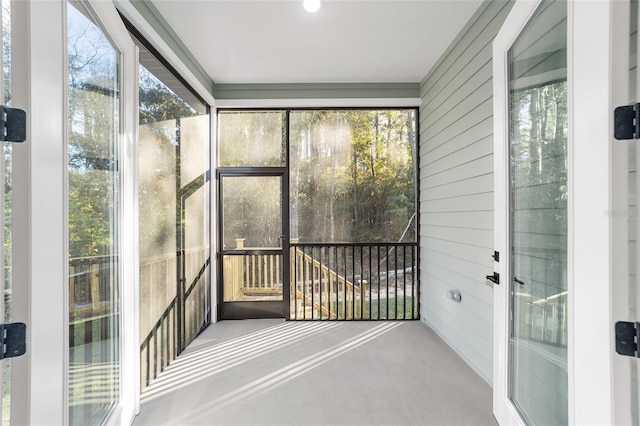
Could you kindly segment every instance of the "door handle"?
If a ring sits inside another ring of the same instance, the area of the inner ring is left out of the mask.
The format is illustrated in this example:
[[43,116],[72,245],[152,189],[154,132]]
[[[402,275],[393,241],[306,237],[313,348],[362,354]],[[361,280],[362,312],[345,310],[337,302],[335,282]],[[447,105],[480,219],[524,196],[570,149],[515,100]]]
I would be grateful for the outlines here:
[[499,277],[499,273],[494,272],[493,275],[488,275],[487,274],[486,279],[494,283],[499,285],[500,283]]
[[522,281],[518,279],[515,277],[514,276],[514,281],[519,284],[522,285],[526,284],[523,282],[525,281]]

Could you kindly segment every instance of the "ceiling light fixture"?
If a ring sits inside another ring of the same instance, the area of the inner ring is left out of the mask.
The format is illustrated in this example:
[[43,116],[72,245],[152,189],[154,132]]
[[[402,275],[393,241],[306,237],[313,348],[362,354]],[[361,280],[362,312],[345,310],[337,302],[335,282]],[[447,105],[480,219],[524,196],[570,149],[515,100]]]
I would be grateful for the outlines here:
[[323,2],[323,0],[303,0],[303,6],[306,11],[310,13],[314,13],[318,11],[321,7]]

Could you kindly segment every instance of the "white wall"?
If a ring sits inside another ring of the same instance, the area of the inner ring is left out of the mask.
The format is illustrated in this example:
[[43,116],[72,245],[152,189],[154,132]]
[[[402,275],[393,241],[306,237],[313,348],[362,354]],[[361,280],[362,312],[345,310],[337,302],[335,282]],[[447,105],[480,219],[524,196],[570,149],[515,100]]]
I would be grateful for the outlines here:
[[[448,49],[421,83],[420,134],[420,198],[421,300],[421,319],[432,328],[448,343],[490,384],[492,375],[493,290],[484,277],[493,272],[493,205],[492,42],[513,4],[505,1],[485,1]],[[447,291],[454,288],[462,293],[462,301],[456,304],[447,298]]]

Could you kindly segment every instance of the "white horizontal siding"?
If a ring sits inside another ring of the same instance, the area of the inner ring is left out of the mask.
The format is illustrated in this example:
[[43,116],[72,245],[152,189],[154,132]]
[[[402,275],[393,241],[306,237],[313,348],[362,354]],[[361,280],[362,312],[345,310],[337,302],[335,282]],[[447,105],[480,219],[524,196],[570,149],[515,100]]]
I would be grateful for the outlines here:
[[492,172],[466,179],[464,179],[429,188],[421,188],[421,200],[425,201],[425,202],[439,199],[460,197],[466,195],[479,192],[489,192],[493,191],[493,177]]
[[[438,240],[430,238],[424,238],[425,246],[428,250],[448,255],[451,257],[473,262],[480,265],[484,265],[486,262],[486,249],[483,247],[478,247],[463,243],[459,243],[451,241],[442,240]],[[486,300],[491,301],[490,296]],[[473,278],[477,281],[477,277]]]
[[[474,193],[469,195],[457,197],[446,198],[425,202],[425,206],[421,205],[421,212],[429,213],[430,212],[445,212],[468,211],[483,211],[492,210],[493,204],[493,192],[487,192],[485,193]],[[423,217],[421,215],[421,226],[430,225],[422,221]],[[423,233],[420,234],[427,237],[430,235]],[[491,240],[491,245],[493,244],[493,240]]]
[[[492,70],[491,43],[511,8],[511,3],[503,1],[485,1],[476,14],[421,84],[420,137],[420,178],[421,318],[438,333],[487,381],[491,382],[492,366],[493,291],[484,278],[493,271],[493,185]],[[462,293],[462,301],[456,304],[447,298],[447,291],[454,288]]]

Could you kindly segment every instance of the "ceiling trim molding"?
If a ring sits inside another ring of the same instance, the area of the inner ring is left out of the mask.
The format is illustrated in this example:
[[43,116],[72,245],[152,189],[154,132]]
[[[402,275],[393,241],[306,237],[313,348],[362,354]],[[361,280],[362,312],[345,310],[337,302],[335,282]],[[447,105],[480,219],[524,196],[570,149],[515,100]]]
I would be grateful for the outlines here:
[[420,106],[421,102],[420,97],[414,98],[340,98],[276,99],[216,99],[216,108],[319,108],[416,108]]
[[214,88],[214,96],[218,104],[222,100],[255,100],[260,99],[271,100],[328,99],[332,100],[343,99],[410,99],[419,98],[420,83],[327,83],[297,84],[217,84]]
[[214,82],[212,79],[154,6],[147,0],[114,0],[116,7],[163,56],[205,99],[208,103],[213,103]]

